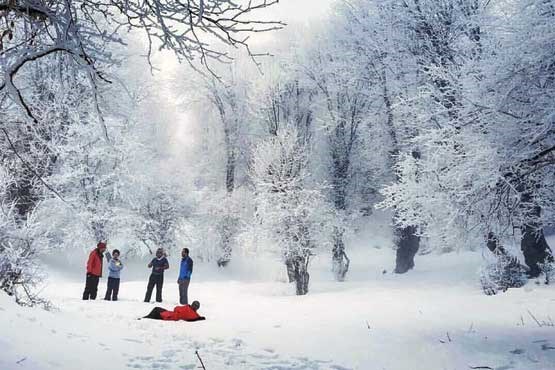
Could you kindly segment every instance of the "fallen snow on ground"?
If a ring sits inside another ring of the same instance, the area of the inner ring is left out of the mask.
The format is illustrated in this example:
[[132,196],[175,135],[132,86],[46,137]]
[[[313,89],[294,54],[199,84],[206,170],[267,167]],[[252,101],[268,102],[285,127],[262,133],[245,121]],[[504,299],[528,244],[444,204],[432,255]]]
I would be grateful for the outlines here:
[[[207,317],[206,321],[193,323],[138,320],[156,305],[142,302],[148,271],[123,270],[119,302],[80,300],[85,277],[51,269],[46,294],[58,309],[51,312],[16,306],[9,297],[0,293],[0,369],[55,370],[194,369],[201,367],[196,350],[207,369],[278,369],[459,370],[480,367],[501,370],[555,370],[555,327],[548,324],[555,316],[555,287],[529,283],[526,287],[495,296],[483,296],[478,283],[478,270],[482,262],[481,253],[418,256],[416,270],[401,276],[382,271],[392,265],[393,253],[390,249],[372,249],[351,254],[352,266],[348,281],[340,283],[332,281],[325,259],[314,260],[309,296],[295,297],[293,286],[274,279],[238,279],[240,275],[212,269],[197,262],[189,296],[202,302],[201,313]],[[177,303],[176,267],[166,275],[163,307],[172,309]],[[104,295],[106,281],[102,278],[98,295]],[[143,274],[142,280],[128,280]],[[174,268],[177,264],[174,258],[170,262]]]

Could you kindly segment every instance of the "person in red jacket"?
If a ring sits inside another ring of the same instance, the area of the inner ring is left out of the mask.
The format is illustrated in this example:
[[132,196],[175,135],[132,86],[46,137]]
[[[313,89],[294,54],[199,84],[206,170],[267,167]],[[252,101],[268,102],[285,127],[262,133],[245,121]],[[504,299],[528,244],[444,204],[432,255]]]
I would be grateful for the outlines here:
[[86,283],[84,292],[83,293],[83,300],[96,299],[99,281],[99,280],[102,275],[102,270],[103,254],[106,250],[107,247],[106,242],[99,242],[96,247],[89,255],[87,263]]
[[200,303],[198,301],[194,301],[191,305],[176,306],[172,312],[161,307],[155,307],[148,315],[142,318],[156,319],[158,320],[173,321],[177,321],[181,320],[190,321],[194,321],[205,320],[205,317],[199,315],[197,312],[200,307]]

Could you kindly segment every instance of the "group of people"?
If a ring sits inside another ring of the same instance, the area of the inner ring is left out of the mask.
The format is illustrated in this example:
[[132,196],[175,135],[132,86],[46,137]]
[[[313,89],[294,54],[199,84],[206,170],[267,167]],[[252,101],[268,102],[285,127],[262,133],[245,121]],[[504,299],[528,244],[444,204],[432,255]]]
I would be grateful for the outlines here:
[[[120,283],[120,273],[124,266],[120,258],[120,250],[114,249],[111,254],[107,249],[107,243],[101,241],[89,255],[86,271],[86,282],[82,300],[96,299],[99,281],[102,276],[104,256],[108,263],[108,279],[106,293],[104,299],[110,301],[117,301]],[[173,311],[167,310],[156,306],[145,318],[177,321],[182,320],[190,321],[205,320],[197,312],[201,304],[196,300],[189,306],[188,301],[188,289],[193,269],[193,261],[189,255],[189,248],[182,248],[179,275],[177,282],[179,291],[179,301],[182,306],[175,307]],[[169,269],[169,262],[163,248],[158,248],[154,257],[147,266],[152,270],[148,282],[144,302],[150,302],[153,291],[156,286],[156,302],[162,302],[162,292],[165,270]]]

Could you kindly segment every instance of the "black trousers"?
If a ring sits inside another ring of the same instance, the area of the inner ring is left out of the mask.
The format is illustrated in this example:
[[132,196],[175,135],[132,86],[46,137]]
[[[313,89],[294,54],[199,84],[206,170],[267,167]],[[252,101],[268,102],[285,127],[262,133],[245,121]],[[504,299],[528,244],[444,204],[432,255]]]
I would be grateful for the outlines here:
[[148,315],[143,318],[147,318],[152,319],[162,320],[161,313],[167,311],[167,310],[161,307],[156,307],[152,309],[152,310]]
[[150,302],[154,286],[156,286],[156,301],[158,302],[162,302],[162,290],[164,277],[163,274],[151,274],[150,276],[144,301],[146,302]]
[[191,280],[187,279],[185,280],[181,280],[178,282],[180,301],[180,305],[184,305],[188,304],[188,288]]
[[120,280],[119,278],[115,278],[109,277],[108,280],[107,285],[107,289],[105,297],[105,300],[108,300],[117,301],[118,295],[119,290]]
[[98,288],[99,281],[100,277],[91,274],[87,274],[86,279],[86,283],[85,288],[83,294],[83,300],[85,300],[92,299],[92,300],[96,299]]

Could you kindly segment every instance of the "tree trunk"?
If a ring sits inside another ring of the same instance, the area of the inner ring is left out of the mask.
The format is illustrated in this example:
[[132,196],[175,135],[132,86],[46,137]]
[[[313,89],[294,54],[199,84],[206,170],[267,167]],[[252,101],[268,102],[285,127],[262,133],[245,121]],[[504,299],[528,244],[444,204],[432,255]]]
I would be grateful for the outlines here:
[[[393,218],[394,226],[395,245],[397,249],[396,254],[396,260],[395,273],[405,273],[415,267],[414,258],[419,249],[420,242],[420,238],[415,234],[417,230],[417,226],[401,227],[395,225],[395,217]],[[387,86],[387,76],[385,70],[385,65],[383,65],[382,72],[383,97],[386,110],[387,118],[386,124],[390,136],[392,149],[389,158],[391,168],[394,169],[397,161],[397,157],[400,151],[396,130],[394,124],[393,105],[390,98]],[[420,157],[419,151],[413,150],[412,155],[415,159]],[[397,174],[395,176],[396,181],[400,180]]]
[[521,206],[524,210],[525,221],[521,228],[521,249],[523,253],[526,265],[529,267],[528,275],[531,279],[538,277],[547,263],[553,262],[553,254],[545,238],[543,231],[543,226],[541,223],[541,207],[533,202],[533,192],[530,185],[521,183],[519,189],[525,189],[521,194]]
[[308,292],[309,277],[308,269],[309,257],[308,255],[304,257],[300,256],[291,257],[287,258],[285,262],[290,283],[291,282],[296,282],[296,295],[306,295]]
[[[332,153],[333,163],[333,181],[332,179],[333,190],[332,194],[335,208],[342,216],[347,208],[347,191],[348,177],[350,162],[350,150],[341,152],[337,150]],[[333,233],[332,264],[332,271],[337,281],[344,281],[349,268],[349,260],[346,254],[344,240],[343,241],[344,231],[336,226]],[[341,131],[336,130],[336,134]]]
[[344,281],[349,268],[350,261],[345,252],[345,247],[343,239],[343,231],[338,228],[336,228],[333,235],[334,239],[334,245],[332,251],[332,270],[334,274],[337,281]]
[[553,257],[552,252],[545,238],[542,228],[538,228],[537,225],[529,224],[522,225],[521,249],[523,253],[526,265],[529,267],[528,276],[531,278],[535,278],[540,275],[545,264],[553,261]]
[[231,259],[232,247],[233,227],[231,223],[234,222],[230,216],[226,216],[223,221],[223,224],[220,232],[221,234],[221,254],[217,261],[218,267],[226,267],[228,263],[229,263]]
[[288,282],[291,283],[296,281],[295,270],[295,266],[294,259],[290,257],[285,259],[286,271],[287,269]]
[[[232,240],[235,230],[234,225],[234,216],[230,215],[226,215],[223,220],[220,232],[221,234],[221,254],[217,261],[218,267],[225,267],[231,259],[232,249]],[[226,191],[228,196],[231,196],[234,190],[235,186],[236,156],[232,142],[230,130],[226,128],[224,131],[225,136],[226,154]]]
[[[396,225],[394,231],[396,250],[396,266],[394,272],[400,274],[405,273],[415,267],[414,258],[419,249],[420,243],[420,237],[416,234],[418,231],[418,227],[414,225],[404,227],[400,227]],[[413,150],[412,153],[413,158],[418,159],[420,158],[420,154],[417,150]],[[394,223],[396,218],[394,217]]]
[[420,237],[416,235],[417,227],[413,226],[399,228],[397,226],[394,231],[395,237],[395,243],[397,247],[396,256],[396,266],[394,272],[400,274],[405,273],[415,267],[414,258],[419,249],[420,241]]

